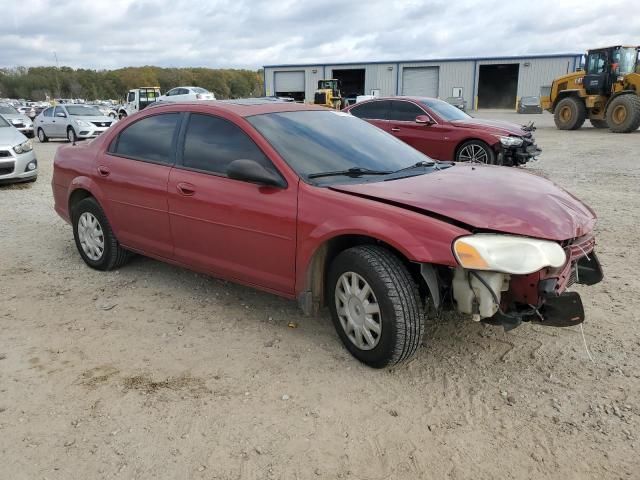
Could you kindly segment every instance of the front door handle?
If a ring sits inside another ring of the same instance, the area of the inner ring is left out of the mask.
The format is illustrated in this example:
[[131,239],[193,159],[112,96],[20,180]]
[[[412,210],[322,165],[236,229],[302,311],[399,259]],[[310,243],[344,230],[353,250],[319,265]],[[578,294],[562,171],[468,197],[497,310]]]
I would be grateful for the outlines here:
[[184,182],[182,182],[177,184],[177,189],[179,193],[185,196],[193,196],[195,193],[195,189],[194,185]]
[[395,127],[391,128],[391,131],[394,132],[399,132],[400,130],[400,128],[398,127]]
[[98,166],[97,169],[100,176],[105,177],[109,176],[110,172],[110,171],[107,167],[103,166]]

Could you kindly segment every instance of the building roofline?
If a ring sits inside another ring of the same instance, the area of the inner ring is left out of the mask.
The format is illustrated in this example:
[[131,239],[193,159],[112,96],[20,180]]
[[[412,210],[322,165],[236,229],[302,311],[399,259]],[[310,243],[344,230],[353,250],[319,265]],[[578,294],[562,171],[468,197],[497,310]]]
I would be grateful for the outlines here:
[[350,62],[325,62],[298,64],[286,64],[264,65],[263,68],[280,68],[303,67],[314,67],[332,65],[340,66],[355,65],[395,64],[410,63],[436,63],[449,62],[472,61],[514,60],[518,60],[554,58],[560,58],[565,57],[572,58],[584,55],[584,53],[574,53],[540,54],[520,55],[510,56],[474,57],[433,58],[435,59],[420,59],[398,60]]

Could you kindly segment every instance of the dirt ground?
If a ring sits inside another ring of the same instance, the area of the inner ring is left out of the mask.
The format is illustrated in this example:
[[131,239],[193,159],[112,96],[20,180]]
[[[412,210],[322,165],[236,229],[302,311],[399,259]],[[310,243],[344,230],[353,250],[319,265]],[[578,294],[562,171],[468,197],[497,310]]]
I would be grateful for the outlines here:
[[592,206],[598,214],[597,247],[607,278],[595,287],[580,287],[587,315],[584,330],[593,361],[587,356],[579,328],[557,329],[525,325],[509,333],[453,315],[429,322],[423,346],[412,362],[383,372],[362,366],[342,347],[326,312],[317,318],[303,318],[295,303],[140,257],[116,272],[102,273],[87,268],[77,254],[70,227],[53,213],[50,184],[53,154],[62,143],[36,144],[41,174],[35,185],[0,187],[0,479],[423,479],[521,479],[640,479],[640,309],[638,272],[640,268],[640,132],[619,136],[588,126],[572,133],[555,130],[550,114],[526,116],[487,111],[481,116],[539,123],[536,136],[545,153],[527,168],[555,180]]

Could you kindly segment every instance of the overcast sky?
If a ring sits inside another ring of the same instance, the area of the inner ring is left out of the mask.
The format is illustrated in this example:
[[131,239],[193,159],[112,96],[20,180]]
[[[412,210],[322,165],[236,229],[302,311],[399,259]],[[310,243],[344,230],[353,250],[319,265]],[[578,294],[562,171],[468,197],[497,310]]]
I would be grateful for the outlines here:
[[640,17],[637,13],[637,0],[529,0],[447,0],[369,0],[365,1],[333,0],[213,0],[200,2],[176,0],[0,0],[0,67],[55,65],[54,50],[61,65],[99,69],[144,65],[258,68],[266,64],[339,62],[552,53],[581,52],[587,48],[639,41]]

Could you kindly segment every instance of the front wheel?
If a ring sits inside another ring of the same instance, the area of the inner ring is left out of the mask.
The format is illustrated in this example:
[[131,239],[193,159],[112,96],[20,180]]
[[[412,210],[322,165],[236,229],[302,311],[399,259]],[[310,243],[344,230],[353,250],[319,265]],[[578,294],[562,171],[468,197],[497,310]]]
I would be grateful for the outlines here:
[[128,252],[122,248],[117,240],[105,215],[97,201],[90,197],[82,200],[72,209],[72,220],[75,243],[80,254],[85,263],[92,268],[105,271],[117,268],[124,264],[128,257]]
[[625,94],[613,99],[607,107],[606,115],[608,125],[611,131],[615,133],[628,133],[634,131],[640,127],[640,96],[633,94]]
[[496,156],[494,151],[485,142],[478,140],[471,140],[462,144],[457,151],[455,160],[458,162],[467,162],[491,164],[496,164]]
[[382,368],[408,360],[416,353],[424,333],[424,312],[417,285],[405,266],[398,257],[387,249],[374,245],[363,245],[350,248],[340,253],[332,262],[328,276],[327,291],[331,297],[330,306],[333,322],[337,332],[343,343],[353,356],[362,362],[374,368]]
[[120,111],[122,112],[119,112],[118,116],[119,120],[122,120],[126,118],[127,117],[127,113],[124,111]]

